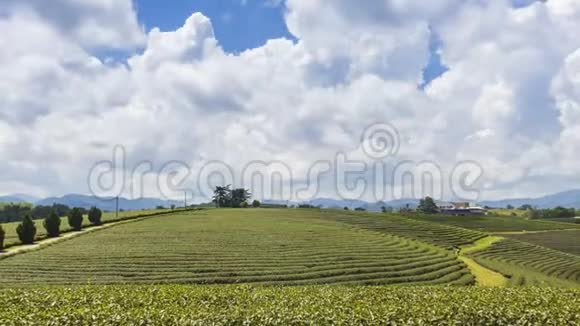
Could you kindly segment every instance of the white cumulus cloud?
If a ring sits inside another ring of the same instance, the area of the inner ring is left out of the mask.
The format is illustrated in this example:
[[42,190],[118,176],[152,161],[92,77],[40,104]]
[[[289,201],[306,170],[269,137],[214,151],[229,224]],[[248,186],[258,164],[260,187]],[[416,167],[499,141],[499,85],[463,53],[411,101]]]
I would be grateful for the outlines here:
[[[111,157],[114,145],[125,147],[129,168],[142,160],[151,160],[156,169],[169,160],[179,160],[198,170],[205,161],[222,160],[239,172],[248,161],[257,160],[286,162],[301,179],[315,160],[332,159],[339,150],[364,158],[359,147],[362,130],[373,123],[388,122],[398,129],[401,149],[387,163],[430,160],[448,172],[462,160],[477,161],[485,171],[481,185],[485,185],[484,197],[542,194],[574,187],[580,133],[580,37],[575,33],[580,27],[580,8],[575,1],[534,2],[522,8],[514,8],[510,1],[346,1],[286,0],[286,25],[297,40],[273,39],[259,47],[236,54],[224,52],[214,34],[212,22],[201,13],[193,13],[178,30],[161,32],[157,27],[144,34],[131,1],[103,0],[7,1],[0,10],[0,143],[0,193],[27,192],[42,195],[87,191],[87,172],[94,163]],[[419,85],[430,55],[429,44],[433,32],[441,39],[440,56],[449,70],[422,90]],[[119,48],[133,51],[127,62],[103,62],[94,55],[98,48]],[[160,195],[148,180],[148,195]]]

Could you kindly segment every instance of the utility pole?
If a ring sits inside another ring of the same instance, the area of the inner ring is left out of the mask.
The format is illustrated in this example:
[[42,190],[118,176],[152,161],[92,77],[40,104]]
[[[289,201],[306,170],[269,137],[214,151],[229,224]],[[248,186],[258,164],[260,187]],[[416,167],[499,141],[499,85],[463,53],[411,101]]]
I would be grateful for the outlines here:
[[187,191],[184,191],[184,209],[187,209]]
[[116,219],[118,219],[119,205],[119,198],[117,195],[116,200]]

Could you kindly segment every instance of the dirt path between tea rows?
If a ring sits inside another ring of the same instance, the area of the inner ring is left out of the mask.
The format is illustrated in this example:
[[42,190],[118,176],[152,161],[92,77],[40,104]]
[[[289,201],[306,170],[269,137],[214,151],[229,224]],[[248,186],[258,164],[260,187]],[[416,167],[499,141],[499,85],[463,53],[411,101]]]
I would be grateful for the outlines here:
[[489,247],[495,242],[499,241],[504,238],[493,236],[489,236],[478,240],[471,245],[462,247],[458,254],[458,258],[466,264],[468,268],[474,276],[478,285],[488,287],[499,287],[507,285],[507,278],[501,274],[496,272],[481,265],[471,258],[465,255],[475,252],[483,250]]

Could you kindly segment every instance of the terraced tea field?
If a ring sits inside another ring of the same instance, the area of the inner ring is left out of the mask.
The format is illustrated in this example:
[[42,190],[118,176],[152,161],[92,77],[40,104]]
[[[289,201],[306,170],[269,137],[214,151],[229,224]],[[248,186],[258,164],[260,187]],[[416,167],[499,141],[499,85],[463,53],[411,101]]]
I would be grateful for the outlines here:
[[501,236],[534,244],[548,248],[572,254],[580,256],[580,229],[576,230],[557,231],[535,232],[528,232],[522,233],[522,232],[507,234],[501,234]]
[[[156,216],[86,234],[45,248],[0,260],[0,286],[6,287],[53,284],[148,284],[171,283],[219,284],[242,283],[276,285],[345,284],[370,285],[395,284],[451,284],[460,285],[477,284],[541,285],[575,287],[580,286],[580,257],[519,241],[495,237],[483,232],[401,216],[313,209],[209,209]],[[493,282],[487,275],[503,281]]]
[[[391,233],[355,223],[344,223],[328,217],[326,212],[305,210],[245,209],[208,210],[155,217],[94,232],[36,251],[0,260],[0,286],[60,284],[183,283],[214,284],[237,283],[298,285],[328,283],[341,284],[472,284],[475,280],[464,264],[457,259],[452,251],[400,236],[429,226],[409,220],[389,220],[389,227],[400,226]],[[439,235],[449,235],[442,238],[454,243],[458,240],[450,234],[467,234],[476,239],[478,235],[467,230],[433,226],[433,240]]]
[[408,215],[406,217],[421,221],[426,221],[486,232],[514,232],[547,230],[580,229],[580,224],[564,223],[551,220],[530,220],[522,217],[504,216],[448,216],[436,214],[437,215]]
[[548,285],[569,286],[578,287],[580,284],[580,256],[577,256],[515,240],[508,239],[503,239],[492,244],[489,248],[470,254],[478,263],[509,277],[509,285]]
[[[449,249],[472,243],[481,238],[485,237],[486,233],[431,222],[417,219],[394,215],[351,212],[346,212],[335,210],[324,210],[315,213],[322,218],[348,224],[362,229],[369,230],[386,234],[391,234],[414,239]],[[312,210],[313,214],[317,210]]]
[[[104,223],[115,221],[119,219],[123,219],[145,214],[152,214],[171,211],[167,209],[162,210],[153,210],[131,211],[120,212],[118,218],[114,212],[107,212],[103,213],[102,220]],[[20,222],[3,223],[2,225],[6,233],[5,238],[5,247],[8,247],[20,244],[16,229]],[[35,220],[35,223],[37,231],[36,238],[39,239],[46,237],[46,232],[43,226],[43,219]],[[61,217],[61,230],[64,232],[72,230],[68,224],[67,217]],[[83,222],[83,226],[89,226],[90,223],[85,215]]]

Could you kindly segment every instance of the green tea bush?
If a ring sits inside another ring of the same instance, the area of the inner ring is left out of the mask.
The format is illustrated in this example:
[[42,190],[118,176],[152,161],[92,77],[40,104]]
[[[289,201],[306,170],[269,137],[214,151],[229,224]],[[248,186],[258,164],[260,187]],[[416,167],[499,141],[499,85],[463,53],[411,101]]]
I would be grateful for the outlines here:
[[313,286],[281,287],[162,285],[150,286],[94,286],[29,288],[0,290],[0,325],[30,325],[34,324],[51,325],[163,325],[576,325],[580,319],[580,291],[570,289],[538,288],[420,287],[381,287]]
[[[473,283],[473,278],[466,266],[449,251],[417,241],[375,232],[353,229],[347,224],[317,219],[307,210],[229,209],[214,209],[199,213],[183,212],[124,224],[94,232],[40,250],[5,259],[0,265],[0,287],[57,284],[63,285],[148,283],[227,284],[254,283],[284,285],[329,284],[452,284],[461,285]],[[115,251],[100,250],[104,243]]]
[[510,239],[505,239],[494,243],[489,247],[484,250],[476,252],[471,255],[475,260],[486,267],[499,272],[510,277],[509,283],[513,285],[558,285],[563,282],[576,286],[580,285],[580,257],[528,243]]

